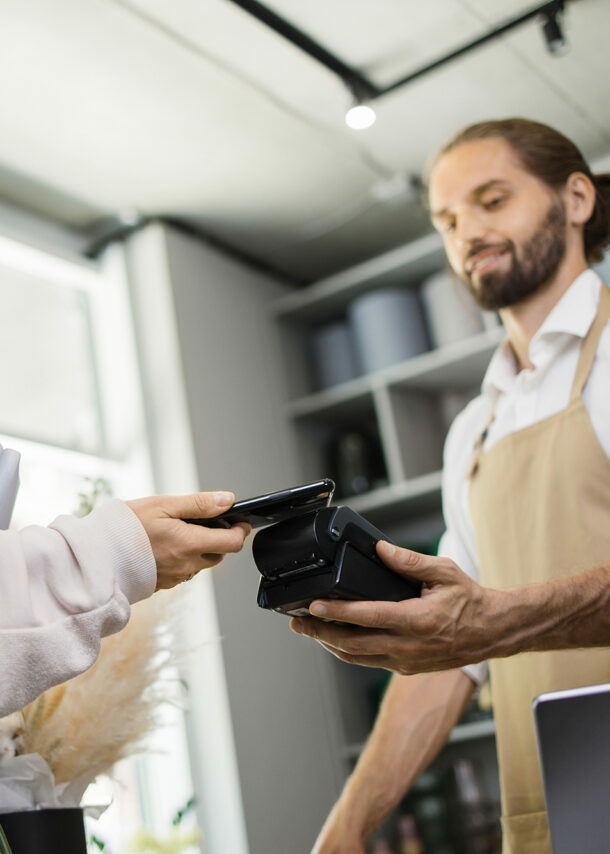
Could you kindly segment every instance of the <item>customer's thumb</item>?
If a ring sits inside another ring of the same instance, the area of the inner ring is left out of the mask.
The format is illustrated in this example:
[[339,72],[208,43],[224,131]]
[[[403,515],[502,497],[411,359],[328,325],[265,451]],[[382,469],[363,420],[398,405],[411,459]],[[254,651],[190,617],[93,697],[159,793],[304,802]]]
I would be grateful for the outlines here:
[[167,511],[173,517],[186,519],[211,518],[230,508],[235,500],[234,493],[225,491],[200,492],[182,496],[167,496]]

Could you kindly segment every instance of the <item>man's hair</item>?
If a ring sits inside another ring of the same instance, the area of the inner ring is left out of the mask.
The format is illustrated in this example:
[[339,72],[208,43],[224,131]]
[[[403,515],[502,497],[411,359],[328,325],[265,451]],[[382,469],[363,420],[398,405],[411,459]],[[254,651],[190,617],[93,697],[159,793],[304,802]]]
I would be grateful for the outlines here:
[[581,152],[573,142],[556,130],[542,123],[521,118],[510,118],[482,122],[466,127],[455,136],[442,148],[435,161],[463,143],[490,138],[501,138],[511,146],[524,169],[555,191],[562,190],[572,172],[581,172],[589,177],[595,188],[595,205],[591,216],[585,225],[583,234],[585,255],[588,263],[599,263],[603,258],[605,249],[610,243],[610,174],[593,175]]

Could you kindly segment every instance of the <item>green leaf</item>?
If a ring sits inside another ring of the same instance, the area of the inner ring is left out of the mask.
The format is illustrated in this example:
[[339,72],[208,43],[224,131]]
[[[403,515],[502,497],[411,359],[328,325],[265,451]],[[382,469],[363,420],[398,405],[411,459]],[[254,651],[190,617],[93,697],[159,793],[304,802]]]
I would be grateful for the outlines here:
[[1,825],[0,826],[0,854],[12,854],[12,852],[9,844]]
[[187,813],[194,807],[195,803],[195,798],[192,796],[187,802],[185,806],[177,811],[172,820],[172,825],[175,827],[179,826]]

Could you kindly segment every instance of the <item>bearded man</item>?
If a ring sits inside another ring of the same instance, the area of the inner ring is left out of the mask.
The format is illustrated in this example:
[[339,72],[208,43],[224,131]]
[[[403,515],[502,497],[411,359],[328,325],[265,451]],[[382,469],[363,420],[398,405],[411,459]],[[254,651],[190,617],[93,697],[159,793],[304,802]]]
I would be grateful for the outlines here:
[[315,638],[342,660],[395,671],[369,741],[316,843],[315,854],[363,854],[368,835],[399,802],[412,782],[437,754],[484,675],[485,661],[489,661],[500,767],[504,854],[551,854],[531,706],[534,697],[544,692],[610,681],[610,405],[610,291],[591,268],[610,241],[610,175],[593,176],[576,145],[552,128],[520,118],[476,124],[459,133],[439,154],[430,170],[428,193],[432,222],[442,235],[449,263],[483,308],[499,311],[508,337],[491,359],[479,396],[457,417],[446,439],[442,498],[447,529],[435,559],[380,542],[377,552],[388,566],[424,582],[422,598],[397,603],[319,601],[311,604],[311,617],[292,619],[292,630]]

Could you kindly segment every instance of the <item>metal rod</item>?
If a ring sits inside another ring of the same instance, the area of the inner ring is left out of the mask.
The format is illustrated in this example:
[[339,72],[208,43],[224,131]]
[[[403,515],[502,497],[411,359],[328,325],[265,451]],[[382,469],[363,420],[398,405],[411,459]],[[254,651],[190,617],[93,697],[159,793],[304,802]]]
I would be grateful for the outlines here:
[[256,0],[230,0],[235,4],[249,13],[319,62],[331,71],[338,75],[357,98],[365,100],[376,98],[382,90],[356,70],[352,68],[313,39],[286,20]]
[[386,94],[420,77],[446,63],[493,39],[499,37],[510,30],[536,17],[546,14],[551,15],[563,10],[564,0],[552,0],[504,24],[469,43],[434,61],[387,86],[380,91],[378,97]]

